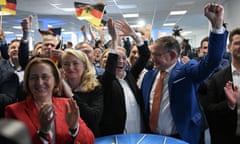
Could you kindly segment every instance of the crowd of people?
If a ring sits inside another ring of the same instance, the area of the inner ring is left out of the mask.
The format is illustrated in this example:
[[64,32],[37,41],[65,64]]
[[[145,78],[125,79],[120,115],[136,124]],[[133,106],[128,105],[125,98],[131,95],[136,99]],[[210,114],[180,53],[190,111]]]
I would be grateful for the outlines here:
[[[107,24],[108,33],[111,38],[109,42],[105,41],[103,29],[98,30],[100,37],[97,39],[91,25],[88,30],[91,36],[90,41],[87,36],[87,27],[83,26],[81,30],[85,40],[74,45],[70,41],[62,48],[58,47],[60,42],[57,38],[57,34],[49,33],[42,35],[42,42],[36,42],[30,56],[29,47],[29,36],[32,18],[24,18],[21,23],[23,34],[22,40],[15,39],[7,44],[3,30],[0,30],[0,48],[1,54],[0,65],[0,117],[4,119],[15,119],[24,123],[28,129],[33,144],[44,143],[63,144],[70,143],[93,144],[95,138],[114,134],[147,133],[163,135],[177,138],[192,144],[205,144],[209,143],[216,144],[235,144],[240,143],[240,103],[239,99],[240,69],[240,27],[232,30],[229,37],[229,46],[227,46],[228,31],[223,27],[224,10],[223,6],[215,3],[208,3],[204,8],[204,14],[212,26],[210,34],[201,41],[198,53],[193,53],[189,41],[183,38],[180,44],[175,36],[163,36],[152,42],[144,34],[140,35],[125,21],[108,19]],[[210,139],[206,139],[207,135],[206,130],[210,131]],[[225,51],[227,47],[230,54]]]

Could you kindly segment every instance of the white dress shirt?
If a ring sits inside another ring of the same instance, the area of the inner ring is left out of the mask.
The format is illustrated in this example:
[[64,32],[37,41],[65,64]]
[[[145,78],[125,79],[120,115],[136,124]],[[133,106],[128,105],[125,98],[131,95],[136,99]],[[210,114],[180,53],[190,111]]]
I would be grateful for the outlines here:
[[236,70],[236,68],[231,64],[232,73],[233,83],[234,86],[238,86],[239,89],[238,90],[240,93],[240,72]]
[[126,116],[125,126],[124,133],[141,133],[142,127],[142,121],[141,117],[140,108],[131,89],[128,84],[124,79],[118,79],[118,80],[121,85],[123,89],[125,102],[126,112],[127,115]]
[[[173,119],[170,107],[169,94],[168,83],[170,74],[172,70],[175,65],[175,64],[169,68],[165,70],[166,72],[163,83],[163,87],[161,100],[159,113],[158,126],[154,132],[158,133],[162,135],[168,135],[177,134],[177,132],[174,120]],[[158,80],[160,77],[160,71],[159,71],[153,84],[153,87],[150,94],[150,111],[152,110],[153,98],[154,98],[155,90],[156,85]]]

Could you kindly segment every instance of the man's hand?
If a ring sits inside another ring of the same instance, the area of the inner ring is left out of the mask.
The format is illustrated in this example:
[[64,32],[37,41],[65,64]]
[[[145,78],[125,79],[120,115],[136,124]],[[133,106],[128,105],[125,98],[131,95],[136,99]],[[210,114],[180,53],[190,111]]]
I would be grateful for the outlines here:
[[29,18],[24,18],[21,23],[22,28],[23,32],[31,32],[31,26],[32,20],[32,16],[27,17]]
[[204,11],[204,15],[208,18],[212,25],[212,28],[215,29],[222,29],[223,27],[224,11],[224,10],[223,6],[215,3],[209,3],[205,6]]
[[182,59],[181,59],[183,64],[185,64],[190,61],[190,58],[187,56],[183,56]]
[[0,28],[0,41],[6,40],[5,39],[5,34],[2,28]]
[[30,32],[31,32],[32,17],[32,16],[27,17],[29,18],[24,18],[21,23],[23,34],[23,40],[27,40]]
[[231,81],[228,81],[225,86],[224,89],[227,99],[231,107],[235,106],[239,98],[239,95],[238,88],[236,85],[233,90],[232,84],[233,85]]

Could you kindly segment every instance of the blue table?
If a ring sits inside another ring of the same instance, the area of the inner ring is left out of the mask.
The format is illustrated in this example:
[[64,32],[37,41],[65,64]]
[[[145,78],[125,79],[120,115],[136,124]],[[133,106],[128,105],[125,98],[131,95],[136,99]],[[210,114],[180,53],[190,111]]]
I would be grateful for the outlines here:
[[158,135],[150,134],[122,134],[118,135],[113,135],[102,137],[96,138],[95,140],[95,144],[188,144],[188,143],[178,139],[170,137]]

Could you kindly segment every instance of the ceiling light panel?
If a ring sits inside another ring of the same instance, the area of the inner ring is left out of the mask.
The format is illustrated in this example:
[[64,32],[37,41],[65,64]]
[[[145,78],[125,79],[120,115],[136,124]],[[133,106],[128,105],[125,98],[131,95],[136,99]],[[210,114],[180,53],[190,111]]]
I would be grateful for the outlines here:
[[118,8],[121,9],[132,9],[137,7],[138,6],[131,4],[133,5],[118,5]]
[[171,10],[170,15],[183,15],[187,13],[187,10],[182,10],[180,11],[172,11]]
[[139,17],[139,14],[137,13],[133,13],[135,14],[123,14],[124,19],[125,18],[128,18]]
[[164,23],[163,26],[175,26],[177,24],[175,23]]

